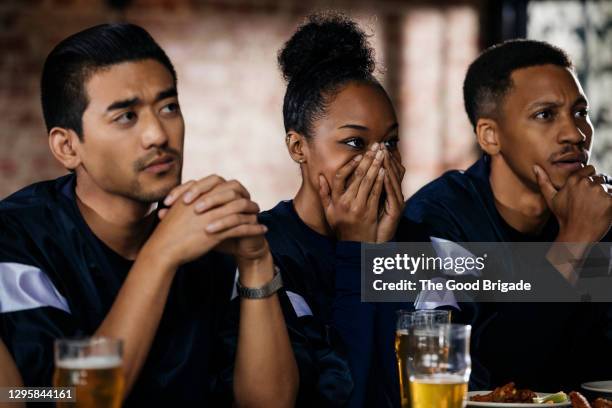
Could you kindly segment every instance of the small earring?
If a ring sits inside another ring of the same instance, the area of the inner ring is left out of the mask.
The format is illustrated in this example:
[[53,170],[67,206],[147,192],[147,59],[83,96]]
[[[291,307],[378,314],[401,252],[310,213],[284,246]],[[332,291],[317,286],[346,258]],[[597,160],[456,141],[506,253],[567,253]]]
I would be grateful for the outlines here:
[[298,162],[296,163],[302,164],[306,161],[303,159],[299,159],[295,161]]

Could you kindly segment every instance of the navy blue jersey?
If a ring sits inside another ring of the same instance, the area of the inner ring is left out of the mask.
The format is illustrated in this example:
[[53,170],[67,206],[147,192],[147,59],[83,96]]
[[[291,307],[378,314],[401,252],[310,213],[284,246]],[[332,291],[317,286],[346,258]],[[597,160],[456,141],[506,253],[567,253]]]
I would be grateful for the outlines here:
[[299,299],[300,303],[307,304],[314,320],[324,326],[334,350],[348,361],[354,385],[353,391],[347,403],[350,407],[374,406],[379,407],[399,405],[399,385],[393,345],[395,329],[395,310],[400,307],[412,308],[412,304],[378,304],[361,302],[360,254],[360,243],[339,241],[315,232],[303,222],[295,210],[292,200],[282,201],[274,208],[261,214],[260,221],[268,227],[267,238],[276,264],[280,267],[288,294]]
[[[69,175],[53,181],[42,182],[28,187],[0,202],[0,335],[13,355],[26,386],[50,386],[53,368],[53,341],[57,338],[92,335],[107,314],[132,264],[111,250],[91,232],[76,206],[74,192],[75,176]],[[166,304],[165,310],[147,360],[127,402],[127,406],[147,402],[197,403],[202,405],[215,400],[216,390],[232,388],[220,384],[225,369],[231,372],[233,355],[222,352],[222,341],[217,335],[229,310],[236,267],[229,257],[212,252],[198,260],[180,267],[173,282]],[[231,374],[224,377],[231,382]]]
[[[612,377],[611,359],[612,349],[606,331],[610,330],[610,308],[608,304],[562,303],[481,303],[455,315],[462,321],[473,325],[471,354],[473,365],[470,387],[474,389],[489,389],[511,381],[538,391],[577,390],[581,382]],[[540,234],[535,235],[523,234],[507,224],[497,211],[489,182],[490,159],[485,155],[466,171],[450,171],[422,188],[407,201],[404,214],[407,228],[413,226],[425,231],[428,236],[458,242],[553,242],[558,232],[558,224],[552,215]],[[522,260],[507,259],[505,266],[521,261],[522,268],[529,268],[529,261],[541,273],[559,274],[544,259]]]

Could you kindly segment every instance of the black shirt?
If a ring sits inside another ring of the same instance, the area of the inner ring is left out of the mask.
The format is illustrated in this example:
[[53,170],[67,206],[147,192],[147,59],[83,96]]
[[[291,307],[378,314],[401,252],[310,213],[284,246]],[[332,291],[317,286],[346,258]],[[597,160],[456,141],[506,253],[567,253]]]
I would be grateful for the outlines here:
[[[0,334],[15,360],[26,386],[50,386],[54,366],[53,341],[58,338],[92,335],[106,316],[132,265],[131,261],[124,259],[101,242],[87,226],[76,205],[74,191],[75,175],[68,175],[55,180],[31,185],[0,202]],[[231,402],[231,385],[236,329],[227,330],[225,338],[219,335],[229,316],[236,267],[231,258],[211,251],[201,258],[178,268],[167,299],[160,299],[165,307],[151,350],[125,406],[139,406],[145,403],[208,406],[218,406],[219,401]]]
[[[456,314],[459,320],[473,325],[471,350],[473,367],[470,389],[490,389],[513,380],[520,386],[543,392],[578,390],[581,382],[612,378],[612,349],[609,335],[611,316],[609,304],[567,303],[479,303],[474,307],[464,309],[469,312]],[[519,242],[554,241],[558,231],[558,224],[552,216],[539,235],[523,234],[509,226],[498,213],[489,181],[490,163],[488,156],[484,156],[466,171],[450,171],[422,188],[407,201],[404,215],[411,224],[425,230],[429,236],[460,242]],[[605,240],[609,241],[610,233]]]

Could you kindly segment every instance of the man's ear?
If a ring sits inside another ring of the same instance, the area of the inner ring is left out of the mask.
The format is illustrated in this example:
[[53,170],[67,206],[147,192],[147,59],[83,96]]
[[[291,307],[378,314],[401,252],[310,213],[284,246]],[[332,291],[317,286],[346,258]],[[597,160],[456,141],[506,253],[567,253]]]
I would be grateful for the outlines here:
[[494,119],[486,118],[479,118],[476,127],[476,133],[478,142],[482,150],[491,156],[497,155],[501,151],[500,138],[500,132],[498,124]]
[[74,130],[58,127],[54,127],[49,132],[49,145],[52,153],[59,162],[66,168],[70,170],[75,170],[81,163],[81,159],[76,147],[80,142],[79,136],[77,134]]
[[292,159],[297,163],[302,164],[307,161],[308,152],[308,148],[305,137],[301,134],[297,132],[291,130],[286,133],[286,142],[287,148]]

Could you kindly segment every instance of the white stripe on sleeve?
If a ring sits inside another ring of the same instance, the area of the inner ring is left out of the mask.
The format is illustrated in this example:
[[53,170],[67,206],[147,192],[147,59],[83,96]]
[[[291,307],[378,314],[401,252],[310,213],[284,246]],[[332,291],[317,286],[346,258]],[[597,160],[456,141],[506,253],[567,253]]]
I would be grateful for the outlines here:
[[309,306],[304,298],[298,294],[287,290],[286,293],[298,318],[305,316],[312,316],[313,314]]
[[46,274],[41,270],[33,266],[18,263],[0,262],[0,313],[14,312],[42,307],[53,307],[64,311],[70,314],[70,311],[67,300],[60,294]]

